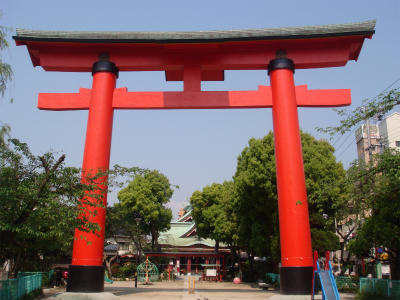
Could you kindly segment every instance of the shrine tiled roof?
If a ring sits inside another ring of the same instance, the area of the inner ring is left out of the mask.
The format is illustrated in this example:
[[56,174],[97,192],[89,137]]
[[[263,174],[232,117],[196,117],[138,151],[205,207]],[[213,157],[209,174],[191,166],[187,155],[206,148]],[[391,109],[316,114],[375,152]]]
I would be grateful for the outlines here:
[[13,38],[17,41],[41,41],[64,42],[103,43],[183,43],[233,41],[252,40],[300,39],[305,38],[332,37],[336,36],[357,35],[373,35],[375,27],[376,20],[371,20],[367,21],[354,23],[294,27],[234,30],[197,31],[189,32],[121,32],[99,31],[51,31],[20,29],[16,30],[17,34]]
[[206,239],[198,237],[197,235],[193,236],[187,236],[185,235],[195,227],[195,223],[189,222],[172,222],[169,230],[165,232],[161,232],[158,241],[159,244],[163,246],[186,247],[197,245],[202,245],[208,247],[215,247],[215,241],[211,239]]

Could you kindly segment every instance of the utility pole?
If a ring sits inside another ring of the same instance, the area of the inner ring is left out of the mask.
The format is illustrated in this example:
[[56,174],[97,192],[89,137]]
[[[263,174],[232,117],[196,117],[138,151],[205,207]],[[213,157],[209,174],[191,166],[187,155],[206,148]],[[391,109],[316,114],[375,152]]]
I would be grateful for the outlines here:
[[369,118],[366,119],[367,135],[367,140],[368,148],[367,146],[368,152],[368,162],[371,162],[372,160],[372,153],[371,140],[370,125]]

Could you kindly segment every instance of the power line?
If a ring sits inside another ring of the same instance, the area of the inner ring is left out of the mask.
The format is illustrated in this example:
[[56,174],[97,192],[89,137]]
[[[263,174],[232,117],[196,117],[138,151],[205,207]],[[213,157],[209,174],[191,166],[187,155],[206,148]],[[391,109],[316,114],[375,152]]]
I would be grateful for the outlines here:
[[373,100],[383,93],[390,88],[395,84],[400,81],[400,77],[397,79],[387,87],[374,97],[370,100]]
[[345,137],[345,134],[341,134],[332,144],[332,146],[335,146],[343,137],[344,135]]
[[[383,93],[389,89],[393,86],[398,82],[400,81],[400,77],[395,80],[389,85],[374,97],[369,100],[371,101],[375,99],[381,95]],[[356,137],[354,137],[344,150],[339,154],[337,155],[337,159],[339,159],[347,150],[353,143],[355,140],[356,142]],[[343,146],[348,139],[349,137],[356,129],[353,129],[350,133],[346,138],[345,141],[335,150],[337,151]],[[335,143],[337,142],[336,140]]]
[[356,141],[356,137],[354,137],[354,138],[349,144],[341,153],[337,155],[337,159],[339,159],[346,151],[352,144],[353,146],[353,142]]
[[348,134],[344,141],[334,150],[337,151],[345,144],[348,139],[355,131],[355,129],[351,130],[353,131],[348,132]]

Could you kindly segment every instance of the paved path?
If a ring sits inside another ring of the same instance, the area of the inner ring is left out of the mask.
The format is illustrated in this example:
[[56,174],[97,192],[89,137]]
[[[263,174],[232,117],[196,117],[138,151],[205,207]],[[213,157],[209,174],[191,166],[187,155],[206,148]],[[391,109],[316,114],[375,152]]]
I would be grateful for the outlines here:
[[[230,282],[213,282],[195,281],[195,288],[193,293],[189,289],[189,281],[187,277],[178,280],[167,282],[156,282],[149,285],[138,283],[138,288],[134,288],[134,281],[114,281],[114,283],[105,283],[105,292],[109,292],[117,296],[121,300],[208,300],[239,300],[250,299],[252,300],[267,299],[278,294],[278,291],[267,290],[262,290],[249,284],[242,284],[236,285]],[[59,289],[50,289],[45,291],[46,296],[53,296],[66,290]],[[341,300],[350,300],[354,299],[354,295],[348,294],[341,294]],[[315,299],[322,299],[321,294]],[[190,286],[194,286],[191,281]]]
[[139,284],[137,289],[134,288],[134,283],[126,281],[114,281],[114,284],[105,284],[105,291],[110,292],[118,296],[120,296],[121,300],[130,299],[149,299],[153,300],[164,299],[201,300],[225,300],[232,299],[236,300],[247,299],[267,299],[276,293],[270,291],[266,291],[256,288],[254,288],[247,284],[235,285],[231,283],[223,283],[195,281],[194,285],[195,287],[193,292],[193,281],[190,282],[191,289],[189,291],[189,281],[186,277],[182,279],[169,282],[156,282],[150,285]]

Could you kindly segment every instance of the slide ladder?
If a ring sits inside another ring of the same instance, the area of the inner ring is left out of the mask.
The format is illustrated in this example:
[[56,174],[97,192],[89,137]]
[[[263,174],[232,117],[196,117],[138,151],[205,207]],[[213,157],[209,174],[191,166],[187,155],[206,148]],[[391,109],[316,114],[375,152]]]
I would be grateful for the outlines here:
[[332,270],[332,266],[329,259],[329,251],[326,252],[326,256],[325,265],[322,271],[318,262],[318,254],[316,250],[314,253],[314,274],[313,278],[312,297],[311,299],[314,300],[315,290],[316,276],[318,273],[318,277],[321,284],[322,294],[322,300],[340,300],[340,296],[337,287],[335,279]]

